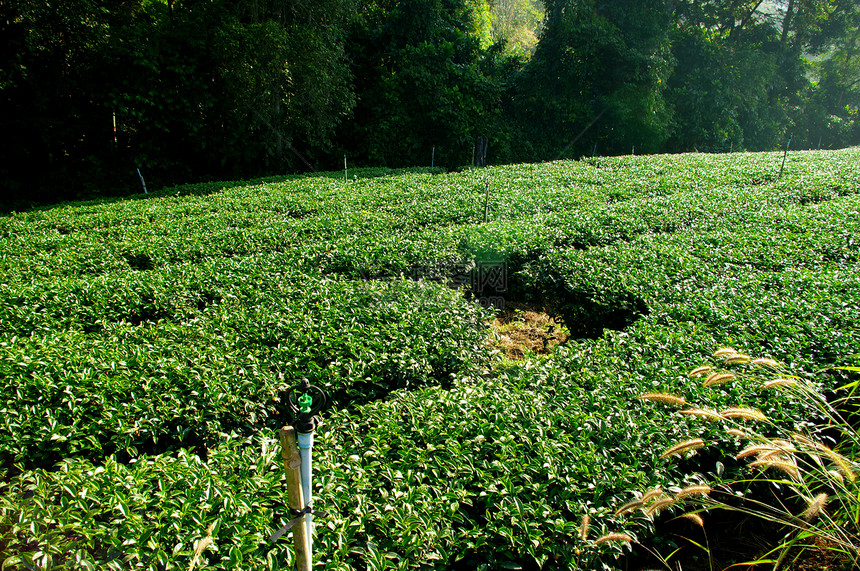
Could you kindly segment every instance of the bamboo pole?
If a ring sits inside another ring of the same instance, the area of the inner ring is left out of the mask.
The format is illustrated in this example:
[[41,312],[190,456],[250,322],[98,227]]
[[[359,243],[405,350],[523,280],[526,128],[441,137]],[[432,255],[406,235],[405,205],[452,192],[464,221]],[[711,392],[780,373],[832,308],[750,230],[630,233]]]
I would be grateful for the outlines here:
[[[279,432],[279,438],[282,448],[282,457],[287,481],[288,505],[291,510],[303,510],[306,504],[303,497],[300,472],[301,464],[301,459],[298,448],[296,430],[291,426],[285,426]],[[311,571],[312,565],[312,555],[309,548],[309,538],[307,534],[308,527],[305,522],[309,516],[305,515],[293,528],[293,534],[295,546],[296,566],[297,571]]]

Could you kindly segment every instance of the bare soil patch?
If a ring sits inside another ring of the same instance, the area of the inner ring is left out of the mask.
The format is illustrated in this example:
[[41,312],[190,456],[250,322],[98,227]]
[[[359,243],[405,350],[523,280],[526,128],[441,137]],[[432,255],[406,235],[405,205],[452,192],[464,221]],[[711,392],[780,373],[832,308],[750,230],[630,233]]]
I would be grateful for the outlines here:
[[561,319],[548,313],[546,309],[535,305],[519,302],[510,302],[499,312],[492,325],[498,337],[496,344],[505,354],[507,358],[514,360],[522,360],[527,353],[538,354],[549,354],[553,348],[569,339],[570,334]]

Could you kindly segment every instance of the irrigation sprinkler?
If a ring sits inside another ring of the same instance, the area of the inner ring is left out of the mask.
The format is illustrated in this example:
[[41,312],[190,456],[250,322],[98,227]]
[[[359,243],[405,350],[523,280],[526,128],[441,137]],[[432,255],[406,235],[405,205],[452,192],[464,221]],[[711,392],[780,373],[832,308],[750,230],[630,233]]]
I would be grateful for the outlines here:
[[301,478],[301,457],[297,446],[296,429],[290,426],[284,426],[279,433],[279,438],[282,448],[282,458],[286,475],[288,499],[288,507],[294,516],[292,520],[270,537],[270,542],[274,543],[290,529],[295,527],[293,534],[295,546],[296,571],[310,571],[312,567],[312,554],[308,534],[308,527],[304,521],[304,516],[310,509],[304,499]]
[[[318,387],[310,385],[306,378],[301,384],[294,387],[288,392],[288,404],[295,417],[294,425],[296,429],[298,444],[301,460],[301,481],[303,496],[307,508],[312,508],[312,453],[314,440],[313,433],[319,421],[315,416],[324,406],[327,400],[326,393]],[[311,511],[305,515],[305,522],[307,526],[308,548],[309,553],[312,553],[313,516]],[[304,392],[294,400],[294,395],[300,391]]]
[[302,383],[289,389],[287,393],[287,403],[294,417],[294,426],[284,427],[279,434],[287,480],[289,506],[294,519],[269,539],[274,542],[293,526],[297,526],[293,535],[295,544],[297,567],[298,571],[310,571],[312,563],[313,545],[312,451],[314,442],[313,433],[318,424],[318,420],[315,415],[324,407],[327,401],[327,394],[318,387],[309,384],[305,378]]

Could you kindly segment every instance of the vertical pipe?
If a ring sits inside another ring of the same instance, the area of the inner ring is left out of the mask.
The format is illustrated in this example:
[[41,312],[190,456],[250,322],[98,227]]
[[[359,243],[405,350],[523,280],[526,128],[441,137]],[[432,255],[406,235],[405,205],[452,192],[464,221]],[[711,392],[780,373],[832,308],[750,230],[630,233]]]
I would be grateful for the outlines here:
[[[298,432],[298,447],[301,459],[301,479],[303,496],[307,505],[312,503],[312,453],[314,437],[313,432]],[[302,526],[306,526],[308,552],[312,554],[313,518],[311,514],[306,514],[303,519]]]
[[345,179],[345,183],[349,182],[348,181],[347,166],[347,157],[345,153],[344,158],[344,167]]
[[[306,504],[304,500],[301,473],[303,463],[297,446],[296,429],[290,426],[282,428],[279,432],[279,438],[282,448],[282,458],[286,475],[288,495],[288,505],[291,510],[302,510]],[[311,571],[312,555],[308,533],[308,528],[305,523],[310,514],[304,516],[302,521],[297,525],[293,527],[293,534],[295,547],[296,571]]]

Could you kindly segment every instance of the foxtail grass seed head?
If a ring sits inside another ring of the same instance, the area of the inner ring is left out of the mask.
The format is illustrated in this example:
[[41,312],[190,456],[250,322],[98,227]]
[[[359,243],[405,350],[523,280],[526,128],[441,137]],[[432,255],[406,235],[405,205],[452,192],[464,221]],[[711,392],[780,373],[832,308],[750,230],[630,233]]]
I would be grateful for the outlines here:
[[780,450],[769,444],[760,444],[756,445],[750,446],[740,451],[735,457],[735,459],[740,459],[752,456],[756,456],[760,458],[762,454],[776,452]]
[[763,383],[762,388],[767,389],[785,387],[795,386],[799,384],[797,380],[794,379],[778,378]]
[[824,445],[822,444],[818,444],[818,449],[834,463],[839,471],[849,483],[854,483],[856,479],[856,475],[850,465],[848,459]]
[[628,502],[623,505],[613,514],[617,517],[624,515],[631,512],[637,508],[642,506],[644,502],[641,500],[637,500],[635,499]]
[[756,366],[760,366],[767,367],[773,369],[778,368],[782,366],[779,362],[773,359],[769,358],[758,358],[751,361],[751,365]]
[[590,525],[590,516],[587,514],[583,516],[580,528],[580,538],[583,542],[587,540],[588,533]]
[[659,457],[662,459],[675,455],[679,456],[687,452],[701,448],[705,446],[705,441],[702,439],[696,438],[680,442],[665,450]]
[[768,419],[760,410],[744,407],[731,407],[724,410],[719,413],[725,418],[735,418],[762,422],[766,422]]
[[675,500],[680,500],[691,496],[698,495],[709,495],[711,491],[710,487],[706,485],[693,485],[683,489],[675,495]]
[[790,442],[786,440],[782,439],[774,439],[770,441],[772,445],[782,450],[793,452],[797,452],[797,448]]
[[702,365],[692,370],[688,375],[691,378],[695,378],[700,376],[709,374],[713,372],[713,367],[706,365]]
[[813,449],[818,447],[820,445],[802,434],[798,433],[794,433],[790,436],[795,442],[799,444]]
[[675,499],[670,497],[657,500],[650,505],[645,511],[646,515],[650,516],[656,514],[670,506],[675,503]]
[[856,479],[856,474],[852,468],[848,459],[821,443],[810,439],[803,435],[798,433],[794,433],[791,438],[797,443],[811,450],[813,454],[819,457],[825,456],[834,463],[843,477],[851,483],[854,483]]
[[838,482],[842,485],[844,483],[844,479],[842,475],[839,471],[830,469],[832,470],[827,470],[828,477],[832,478],[833,480]]
[[703,519],[699,514],[695,513],[688,513],[680,516],[691,521],[700,527],[704,528],[704,523]]
[[769,460],[771,459],[779,461],[786,461],[796,463],[796,461],[793,455],[783,450],[776,449],[764,452],[758,455],[757,460]]
[[723,347],[714,352],[712,356],[717,358],[726,356],[738,353],[734,348],[727,347]]
[[822,510],[827,506],[828,494],[824,493],[820,493],[813,498],[808,504],[807,507],[800,517],[805,521],[810,522],[817,517]]
[[736,375],[732,373],[723,372],[723,373],[714,372],[709,375],[705,380],[703,384],[704,387],[709,387],[718,385],[733,381],[736,377]]
[[189,571],[193,571],[197,565],[201,555],[206,549],[208,547],[214,543],[213,539],[211,535],[208,535],[197,542],[194,553],[189,567]]
[[708,420],[717,421],[721,421],[725,419],[719,414],[715,411],[707,409],[695,408],[691,408],[679,411],[677,411],[681,414],[685,414]]
[[730,435],[740,439],[746,439],[750,437],[745,431],[738,429],[734,428],[730,428],[726,432]]
[[726,365],[743,364],[749,363],[751,361],[751,357],[747,355],[738,353],[726,356],[724,362]]
[[637,400],[641,400],[655,402],[677,406],[683,406],[687,404],[687,401],[682,397],[666,393],[648,393],[637,396]]
[[795,480],[799,480],[799,472],[798,468],[794,463],[786,461],[770,459],[765,460],[757,460],[749,464],[750,469],[761,468],[767,469],[769,468],[773,468],[781,471],[787,474]]
[[643,496],[639,501],[643,504],[649,501],[654,498],[663,494],[663,490],[658,487],[646,492]]
[[632,537],[626,534],[622,533],[612,533],[603,536],[595,540],[594,544],[599,545],[603,543],[611,541],[630,542],[632,541]]

